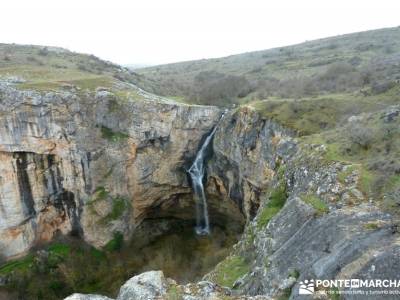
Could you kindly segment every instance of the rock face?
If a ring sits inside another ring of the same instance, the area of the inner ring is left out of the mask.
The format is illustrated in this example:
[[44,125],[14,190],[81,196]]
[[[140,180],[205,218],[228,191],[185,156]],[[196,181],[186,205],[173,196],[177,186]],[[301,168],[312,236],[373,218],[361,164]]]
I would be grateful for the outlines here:
[[[398,221],[397,217],[382,211],[377,200],[367,199],[365,194],[359,190],[359,173],[349,171],[347,164],[324,160],[326,150],[323,145],[300,143],[291,133],[272,121],[264,120],[254,111],[246,108],[230,113],[216,133],[214,143],[214,155],[208,167],[208,191],[222,197],[233,199],[250,220],[240,241],[235,247],[232,254],[246,262],[249,272],[240,275],[234,286],[238,294],[250,295],[283,296],[293,299],[304,299],[299,293],[299,281],[314,279],[380,279],[387,278],[400,280]],[[220,277],[220,268],[218,267],[204,278],[213,281]],[[346,299],[361,299],[359,295],[347,295]],[[225,262],[225,272],[230,269],[229,262]],[[281,200],[281,207],[275,204]]]
[[[120,289],[119,293],[116,300],[160,300],[167,299],[200,300],[225,299],[240,300],[238,299],[270,300],[271,298],[264,296],[250,297],[252,296],[235,296],[230,289],[219,286],[211,282],[205,281],[183,285],[178,285],[174,280],[164,277],[163,271],[149,271],[133,277],[126,282]],[[98,295],[73,294],[63,300],[105,300],[110,298]]]
[[[35,244],[51,240],[57,233],[79,235],[92,245],[103,246],[118,232],[129,238],[139,226],[146,228],[145,218],[175,217],[185,219],[193,218],[194,207],[185,167],[189,165],[203,139],[218,122],[221,112],[218,108],[182,105],[152,98],[135,101],[119,97],[118,91],[101,89],[96,92],[54,92],[44,93],[17,90],[9,83],[0,83],[0,254],[8,258],[22,254]],[[244,235],[231,253],[242,266],[230,288],[217,286],[219,267],[206,276],[202,282],[181,286],[165,278],[161,272],[153,271],[133,277],[121,288],[118,299],[160,299],[176,296],[185,299],[216,299],[224,297],[229,299],[266,299],[283,296],[302,300],[298,292],[300,280],[319,279],[400,279],[398,218],[383,211],[379,204],[360,190],[360,174],[345,164],[325,159],[326,149],[323,145],[307,144],[296,139],[294,133],[271,120],[264,119],[253,109],[246,107],[227,113],[216,131],[207,167],[207,194],[209,201],[210,219],[225,225],[229,222],[240,226],[245,215],[247,223]],[[101,296],[75,294],[67,299],[107,299]],[[236,271],[235,267],[225,262],[225,272]],[[159,227],[154,234],[161,235],[163,225]],[[388,112],[389,119],[397,115]],[[346,295],[349,300],[358,295]],[[129,88],[121,83],[120,89]]]
[[215,135],[213,146],[214,154],[208,165],[208,193],[219,198],[233,200],[249,220],[256,215],[260,202],[260,195],[262,191],[266,189],[274,177],[276,165],[276,155],[275,150],[277,143],[283,139],[294,135],[291,131],[282,127],[275,123],[261,118],[260,115],[246,107],[236,112],[229,113],[222,121]]
[[160,298],[166,294],[167,288],[167,283],[162,271],[150,271],[141,274],[132,278],[125,283],[121,288],[118,295],[117,300],[127,300],[132,299],[143,300]]
[[2,82],[0,86],[0,255],[7,257],[19,255],[27,251],[32,245],[49,240],[57,233],[82,235],[86,241],[96,246],[102,246],[110,240],[115,232],[121,232],[127,239],[141,221],[151,214],[155,215],[169,207],[191,207],[190,189],[184,167],[194,156],[201,140],[219,120],[221,111],[214,107],[181,105],[156,99],[147,99],[132,101],[119,97],[115,91],[79,92],[48,92],[20,91],[11,84]]
[[105,296],[89,294],[80,294],[76,293],[64,299],[67,300],[112,300],[112,299]]

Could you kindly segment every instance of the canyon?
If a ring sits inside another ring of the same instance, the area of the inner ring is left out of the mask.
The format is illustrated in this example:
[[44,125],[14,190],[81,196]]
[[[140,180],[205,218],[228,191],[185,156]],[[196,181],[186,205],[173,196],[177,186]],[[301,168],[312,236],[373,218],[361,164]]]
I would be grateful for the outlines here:
[[[26,79],[9,75],[0,77],[0,255],[5,264],[26,257],[60,237],[69,236],[97,249],[105,249],[119,237],[126,243],[149,244],[182,227],[194,232],[197,223],[200,235],[209,231],[212,240],[214,227],[227,235],[231,234],[240,236],[227,255],[196,283],[180,282],[166,278],[159,269],[139,274],[127,281],[117,294],[107,296],[121,299],[305,299],[299,292],[300,282],[311,279],[400,279],[400,249],[397,181],[378,196],[372,192],[361,164],[332,158],[330,142],[299,135],[295,129],[263,114],[256,106],[249,104],[227,109],[218,107],[182,103],[146,92],[127,80],[132,75],[121,67],[109,66],[119,74],[109,82],[97,82],[92,89],[81,82],[68,83],[57,81],[57,87],[41,89],[24,86]],[[395,103],[371,112],[364,112],[344,119],[340,128],[346,131],[357,125],[378,124],[388,130],[400,125],[400,106]],[[193,178],[198,179],[207,202],[207,211],[199,222],[192,185]],[[201,151],[201,176],[189,176],[191,167]],[[76,293],[65,299],[111,299],[105,296]],[[13,277],[12,273],[0,276],[0,284],[4,284]],[[349,294],[345,299],[367,299],[361,295]],[[321,289],[314,298],[328,299]]]
[[[33,92],[22,92],[7,86],[2,86],[1,151],[2,155],[1,166],[2,171],[1,250],[3,256],[12,257],[22,255],[35,244],[49,240],[57,233],[82,235],[85,241],[98,247],[104,246],[117,230],[127,239],[142,220],[164,214],[172,205],[176,214],[191,215],[190,200],[191,191],[184,168],[196,154],[201,138],[211,130],[220,115],[220,110],[214,107],[195,107],[146,101],[118,106],[111,92],[103,91],[97,92],[93,99],[80,99],[71,93],[49,94],[44,97]],[[110,215],[117,204],[123,207],[120,215]]]

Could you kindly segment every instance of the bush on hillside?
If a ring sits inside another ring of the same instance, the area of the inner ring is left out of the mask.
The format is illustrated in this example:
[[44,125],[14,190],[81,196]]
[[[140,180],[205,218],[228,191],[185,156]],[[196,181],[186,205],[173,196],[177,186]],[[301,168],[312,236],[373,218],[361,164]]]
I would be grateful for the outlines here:
[[365,127],[360,124],[356,124],[358,125],[351,126],[349,129],[349,137],[352,143],[353,143],[365,149],[368,149],[371,145],[373,141],[374,135],[371,129],[372,128]]
[[251,85],[247,79],[243,76],[229,75],[220,73],[213,71],[204,71],[195,76],[192,89],[189,96],[191,100],[201,104],[225,105],[234,102],[238,98],[242,98],[248,95],[252,89]]
[[40,49],[39,48],[38,55],[43,56],[47,56],[49,53],[49,51],[47,47],[44,47]]

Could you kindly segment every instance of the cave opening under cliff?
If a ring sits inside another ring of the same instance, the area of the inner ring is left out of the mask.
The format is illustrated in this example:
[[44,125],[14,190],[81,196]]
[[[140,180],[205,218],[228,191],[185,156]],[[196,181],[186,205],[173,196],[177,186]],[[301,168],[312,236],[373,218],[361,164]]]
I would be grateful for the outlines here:
[[181,283],[193,282],[200,279],[228,255],[232,247],[238,240],[244,228],[245,222],[245,217],[233,201],[229,199],[222,200],[214,195],[207,195],[209,207],[210,225],[210,235],[199,235],[196,231],[196,204],[191,194],[184,194],[165,202],[161,205],[151,208],[146,217],[134,233],[126,250],[139,249],[138,255],[144,255],[148,258],[144,258],[143,271],[159,269],[163,271],[166,276],[174,279]]
[[162,270],[166,276],[175,280],[179,283],[185,283],[197,281],[210,271],[229,254],[233,246],[238,240],[244,226],[244,218],[231,200],[224,201],[213,196],[209,197],[209,206],[211,235],[198,236],[194,229],[196,224],[195,207],[194,201],[188,201],[192,195],[185,194],[175,197],[168,207],[153,207],[135,231],[128,241],[124,241],[121,234],[116,233],[111,241],[101,249],[97,249],[85,243],[81,237],[72,234],[67,236],[60,234],[55,237],[51,243],[39,245],[32,249],[28,255],[16,261],[12,261],[0,267],[0,275],[8,270],[13,270],[6,275],[7,283],[0,290],[9,292],[9,298],[36,299],[60,299],[74,292],[103,294],[111,297],[115,297],[120,286],[131,277],[149,270]]

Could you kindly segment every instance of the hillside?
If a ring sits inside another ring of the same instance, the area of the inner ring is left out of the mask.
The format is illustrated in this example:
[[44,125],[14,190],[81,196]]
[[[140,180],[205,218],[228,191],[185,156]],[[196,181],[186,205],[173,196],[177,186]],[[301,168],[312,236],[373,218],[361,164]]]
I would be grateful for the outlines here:
[[89,91],[93,91],[99,88],[114,89],[120,91],[119,96],[130,97],[141,99],[151,95],[139,89],[133,84],[140,82],[140,76],[134,72],[121,66],[100,59],[95,56],[72,52],[62,48],[30,45],[0,44],[0,80],[14,84],[19,90],[50,91],[59,91],[72,90],[80,92]]
[[311,41],[296,45],[242,54],[221,58],[192,61],[158,66],[136,70],[140,74],[145,77],[140,84],[143,88],[161,95],[179,97],[189,102],[225,105],[269,98],[299,98],[330,93],[348,93],[362,90],[363,94],[384,92],[391,87],[400,79],[400,27],[396,27],[344,35]]
[[381,199],[383,194],[397,185],[400,169],[399,160],[400,146],[397,141],[399,133],[397,126],[376,117],[391,106],[400,103],[400,27],[342,35],[311,41],[296,45],[255,52],[251,52],[222,58],[193,61],[164,65],[136,70],[148,79],[146,88],[163,95],[167,95],[190,103],[204,103],[225,106],[236,104],[254,109],[268,120],[273,120],[294,131],[301,141],[308,143],[322,144],[326,147],[328,160],[352,164],[364,174],[366,188],[374,198]]
[[[325,144],[331,151],[332,160],[356,163],[362,163],[370,178],[369,187],[378,194],[391,180],[391,176],[396,176],[400,166],[396,163],[400,150],[395,140],[389,137],[397,136],[398,131],[395,127],[373,120],[368,116],[400,102],[400,27],[344,35],[317,40],[291,46],[230,56],[223,58],[184,62],[141,69],[136,71],[148,78],[148,83],[157,83],[146,87],[160,94],[177,97],[182,101],[229,106],[234,103],[251,107],[258,111],[264,118],[276,121],[307,141]],[[347,122],[356,115],[365,120],[363,125],[354,123],[350,127]]]
[[[223,226],[233,225],[234,230],[226,233],[215,226],[214,239],[197,239],[192,230],[194,205],[184,166],[192,160],[202,139],[219,119],[221,111],[216,107],[186,105],[145,92],[133,84],[137,75],[124,68],[101,60],[93,56],[75,53],[63,49],[37,46],[7,45],[2,44],[0,51],[0,299],[61,299],[76,291],[113,293],[126,279],[149,268],[171,270],[171,275],[179,273],[182,280],[194,280],[207,272],[228,254],[229,248],[237,239],[236,234],[242,228],[243,216],[235,210],[229,216],[225,209],[213,208],[213,219],[220,220]],[[163,258],[175,256],[180,258],[172,261]]]
[[[400,44],[400,27],[335,37],[282,48],[238,55],[225,58],[181,63],[143,69],[138,73],[95,57],[58,48],[0,44],[0,299],[71,299],[144,299],[232,299],[304,299],[300,292],[301,283],[311,279],[388,279],[400,281]],[[383,299],[379,297],[367,298],[360,294],[350,294],[347,286],[338,288],[315,286],[317,299],[339,299],[344,292],[346,299]],[[197,229],[209,221],[210,235],[199,235]],[[196,178],[187,174],[200,161]]]

